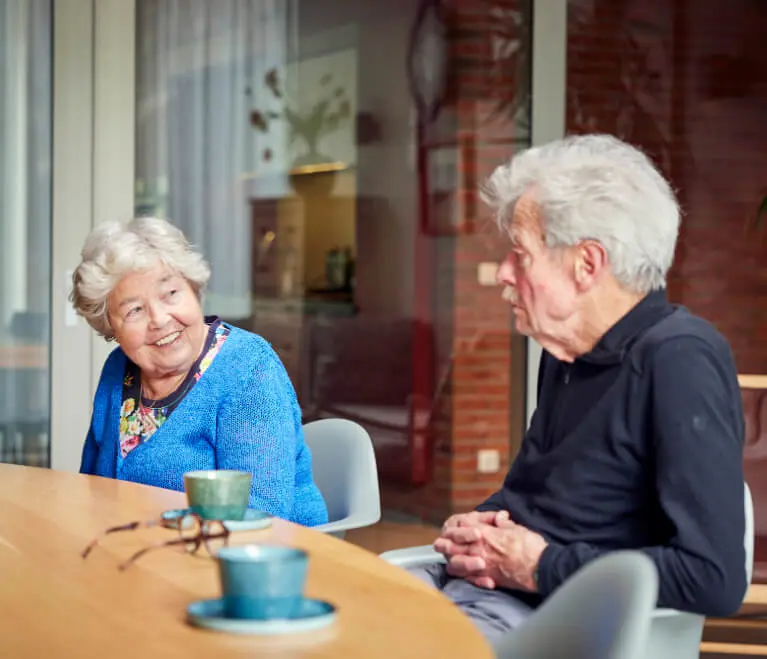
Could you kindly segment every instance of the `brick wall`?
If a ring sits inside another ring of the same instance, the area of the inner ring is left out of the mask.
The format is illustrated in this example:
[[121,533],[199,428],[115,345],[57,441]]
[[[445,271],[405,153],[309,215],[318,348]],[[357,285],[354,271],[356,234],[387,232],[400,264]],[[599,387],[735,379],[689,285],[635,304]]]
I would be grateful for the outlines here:
[[[761,198],[767,191],[767,122],[767,55],[761,34],[767,23],[767,3],[756,0],[731,0],[724,15],[720,0],[568,0],[566,132],[610,132],[645,149],[676,187],[685,213],[676,259],[669,280],[670,296],[715,323],[730,341],[740,372],[767,372],[767,280],[767,243],[751,225]],[[401,505],[435,518],[469,508],[498,486],[502,474],[485,476],[476,473],[476,451],[481,448],[498,448],[504,465],[512,459],[522,422],[524,355],[520,338],[513,335],[507,307],[499,301],[497,289],[480,287],[476,281],[476,263],[503,258],[504,243],[487,233],[482,205],[468,205],[475,231],[440,241],[436,256],[437,280],[453,282],[435,291],[435,325],[443,363],[446,348],[456,353],[450,385],[442,398],[434,478],[429,488],[401,494]],[[451,0],[450,5],[451,72],[450,85],[451,113],[439,121],[451,126],[456,139],[471,139],[474,156],[468,172],[463,170],[458,197],[470,199],[477,183],[519,147],[513,140],[525,134],[504,112],[494,116],[492,110],[530,89],[524,66],[499,66],[495,58],[514,37],[524,42],[531,24],[520,0]]]
[[[567,87],[566,132],[609,132],[640,146],[655,160],[677,189],[685,214],[675,263],[669,278],[669,296],[715,323],[731,342],[740,372],[767,373],[767,242],[751,225],[767,186],[767,51],[761,46],[767,21],[767,4],[759,0],[731,0],[724,15],[721,0],[568,0]],[[473,197],[477,184],[525,143],[526,130],[500,109],[529,91],[528,4],[520,0],[452,0],[448,3],[451,46],[449,104],[427,139],[450,139],[471,144],[472,159],[461,167],[456,201],[465,204],[472,231],[434,240],[431,286],[438,370],[454,352],[453,371],[441,396],[435,430],[436,449],[433,480],[423,489],[384,491],[384,504],[439,522],[449,513],[469,509],[497,487],[504,473],[483,476],[476,472],[476,452],[482,448],[498,448],[504,468],[513,457],[524,421],[524,341],[513,333],[508,307],[498,299],[498,289],[480,287],[476,278],[478,262],[500,260],[506,251],[502,240],[489,229],[484,209]],[[513,39],[521,40],[526,61],[497,63]]]
[[[501,299],[499,288],[480,286],[477,277],[478,263],[499,262],[505,257],[508,246],[505,238],[498,233],[487,210],[476,197],[477,188],[499,164],[509,160],[515,151],[530,144],[526,101],[529,97],[530,45],[530,3],[523,0],[490,0],[483,2],[459,0],[453,3],[452,21],[453,73],[451,92],[456,103],[458,132],[463,138],[472,140],[472,157],[461,172],[459,196],[472,201],[466,209],[473,231],[456,236],[454,248],[453,348],[456,354],[452,383],[450,452],[452,481],[451,501],[454,512],[471,509],[499,487],[507,468],[517,451],[524,426],[525,378],[525,339],[514,332],[511,310]],[[477,453],[481,448],[499,451],[501,470],[498,474],[478,474]]]
[[[525,339],[513,333],[510,308],[501,299],[498,287],[482,287],[477,280],[478,263],[485,261],[497,262],[505,256],[506,246],[477,197],[477,187],[498,164],[508,160],[520,145],[527,145],[527,129],[514,119],[516,103],[524,108],[529,86],[529,54],[526,37],[530,24],[526,0],[452,0],[446,3],[450,45],[448,101],[438,120],[422,138],[427,150],[453,144],[458,153],[457,184],[453,201],[458,206],[464,229],[452,236],[444,232],[421,238],[432,242],[432,272],[415,286],[429,286],[436,340],[435,389],[443,377],[448,378],[438,397],[438,414],[434,424],[434,460],[432,481],[424,487],[408,490],[384,486],[384,505],[440,523],[450,513],[471,509],[498,488],[521,439],[524,410]],[[500,472],[491,474],[477,473],[477,451],[492,448],[500,452]],[[440,228],[450,225],[449,217],[431,218]]]
[[756,0],[733,0],[725,4],[716,0],[569,0],[567,66],[567,131],[572,132],[611,132],[647,150],[676,186],[685,212],[675,264],[669,278],[669,296],[715,323],[731,343],[740,372],[767,373],[767,244],[752,225],[759,202],[767,190],[767,121],[767,51],[763,47],[763,33],[767,23],[767,3]]

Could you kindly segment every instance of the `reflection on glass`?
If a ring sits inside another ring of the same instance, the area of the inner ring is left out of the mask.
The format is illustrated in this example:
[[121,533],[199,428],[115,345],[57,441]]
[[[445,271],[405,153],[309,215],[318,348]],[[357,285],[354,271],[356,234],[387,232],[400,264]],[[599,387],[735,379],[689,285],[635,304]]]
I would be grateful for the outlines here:
[[51,4],[50,0],[0,0],[0,461],[47,467],[49,460],[49,360],[51,195]]
[[[471,260],[495,261],[498,255],[479,245],[476,193],[479,178],[529,140],[529,11],[494,2],[445,15],[452,25],[428,34],[414,28],[422,2],[412,0],[339,2],[335,0],[216,0],[214,13],[210,3],[173,0],[138,0],[136,213],[161,215],[180,226],[211,262],[213,274],[205,309],[266,338],[277,351],[294,385],[306,421],[331,416],[356,420],[368,430],[375,446],[385,505],[409,507],[409,496],[392,505],[386,497],[391,488],[405,492],[453,473],[449,468],[431,469],[436,447],[452,444],[455,377],[474,377],[463,365],[456,376],[455,356],[464,356],[458,335],[469,337],[467,350],[478,352],[479,337],[500,335],[490,356],[476,356],[478,376],[506,382],[510,331],[504,307],[479,328],[470,324],[479,311],[458,308],[465,298],[499,299],[486,289],[477,290],[473,274],[458,282]],[[505,442],[513,409],[477,411],[477,422],[460,430],[469,445],[490,436]],[[428,127],[420,123],[412,86],[429,79],[441,103]],[[471,255],[458,256],[458,241],[478,241]],[[513,360],[524,377],[523,358]]]
[[281,197],[288,189],[284,166],[287,156],[288,124],[276,120],[265,134],[251,126],[251,113],[259,107],[273,110],[274,93],[265,82],[271,70],[283,71],[287,60],[288,2],[265,2],[254,0],[217,2],[214,13],[208,3],[144,0],[137,2],[137,144],[136,207],[138,215],[159,215],[175,222],[209,259],[214,273],[207,296],[207,310],[236,321],[251,317],[251,219],[247,201],[257,190]]

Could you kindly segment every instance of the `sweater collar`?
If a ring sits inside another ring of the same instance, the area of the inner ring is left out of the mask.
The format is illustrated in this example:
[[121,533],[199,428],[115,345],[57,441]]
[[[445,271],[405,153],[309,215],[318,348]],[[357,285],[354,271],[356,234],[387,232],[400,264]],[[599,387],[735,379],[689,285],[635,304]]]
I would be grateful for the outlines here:
[[621,363],[633,344],[647,329],[655,324],[674,310],[674,306],[668,302],[666,289],[661,289],[650,293],[643,298],[625,315],[604,334],[591,351],[579,357],[578,360],[596,364],[607,365]]

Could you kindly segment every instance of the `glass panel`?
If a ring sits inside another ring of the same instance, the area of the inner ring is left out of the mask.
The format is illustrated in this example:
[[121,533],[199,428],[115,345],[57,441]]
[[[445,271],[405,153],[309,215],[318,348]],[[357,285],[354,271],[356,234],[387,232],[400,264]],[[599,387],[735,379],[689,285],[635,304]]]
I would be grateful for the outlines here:
[[[205,310],[266,337],[279,354],[296,388],[306,421],[329,416],[357,419],[372,436],[379,464],[385,508],[438,520],[453,507],[475,504],[496,487],[517,444],[524,420],[524,341],[513,336],[508,309],[495,289],[477,282],[477,263],[486,261],[485,274],[503,257],[505,244],[492,234],[476,200],[476,186],[491,170],[529,140],[529,3],[503,0],[448,12],[437,2],[409,0],[274,0],[206,1],[138,0],[136,213],[161,215],[176,223],[210,260],[213,274]],[[481,447],[495,452],[500,464],[478,475],[476,453]]]
[[49,465],[49,370],[51,191],[51,118],[52,111],[51,44],[52,12],[50,0],[0,0],[0,461],[41,466]]
[[767,348],[763,338],[767,324],[764,302],[764,225],[767,194],[764,173],[767,144],[767,55],[763,35],[767,20],[767,4],[754,0],[698,0],[691,2],[656,0],[568,0],[567,101],[567,132],[611,132],[644,149],[674,184],[685,212],[669,283],[669,297],[714,323],[731,345],[739,373],[767,373]]

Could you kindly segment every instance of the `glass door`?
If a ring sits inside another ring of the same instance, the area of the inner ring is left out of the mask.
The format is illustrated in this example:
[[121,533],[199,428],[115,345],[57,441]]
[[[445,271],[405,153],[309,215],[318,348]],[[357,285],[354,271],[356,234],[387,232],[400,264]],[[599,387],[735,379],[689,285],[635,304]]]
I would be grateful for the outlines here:
[[52,5],[51,0],[0,0],[0,461],[48,467],[50,458],[50,371],[49,364],[51,292],[51,235]]
[[[322,0],[98,0],[94,6],[94,55],[93,223],[139,215],[162,216],[178,226],[212,264],[204,311],[266,338],[278,353],[297,392],[306,422],[328,416],[354,419],[367,428],[376,449],[384,508],[408,515],[442,520],[450,509],[473,505],[496,487],[502,473],[479,469],[479,449],[497,451],[501,465],[512,451],[514,427],[521,431],[524,357],[517,348],[525,341],[512,333],[508,310],[478,273],[502,258],[503,243],[489,242],[475,188],[494,167],[529,142],[530,110],[541,128],[532,140],[556,138],[562,117],[537,115],[564,80],[543,67],[531,65],[530,29],[562,39],[565,15],[537,12],[538,2],[457,3],[445,14],[433,0],[356,1]],[[104,356],[94,347],[90,379],[95,382]]]

